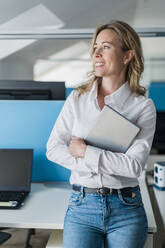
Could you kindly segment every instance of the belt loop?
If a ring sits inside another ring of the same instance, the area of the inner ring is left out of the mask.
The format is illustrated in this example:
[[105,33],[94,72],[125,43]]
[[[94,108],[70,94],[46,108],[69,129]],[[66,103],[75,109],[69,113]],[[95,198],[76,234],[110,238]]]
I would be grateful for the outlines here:
[[85,194],[84,190],[84,186],[81,186],[81,192],[82,198],[83,198]]
[[117,189],[119,199],[120,198],[121,199],[122,198],[122,194],[120,189]]

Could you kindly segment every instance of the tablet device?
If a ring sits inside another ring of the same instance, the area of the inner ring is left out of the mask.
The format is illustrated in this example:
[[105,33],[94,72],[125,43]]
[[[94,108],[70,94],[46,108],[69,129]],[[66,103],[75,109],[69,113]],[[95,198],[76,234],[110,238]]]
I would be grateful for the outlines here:
[[97,147],[114,152],[120,152],[125,153],[129,147],[140,130],[140,128],[138,127],[118,112],[109,106],[105,105],[100,114],[94,125],[85,139],[86,144]]

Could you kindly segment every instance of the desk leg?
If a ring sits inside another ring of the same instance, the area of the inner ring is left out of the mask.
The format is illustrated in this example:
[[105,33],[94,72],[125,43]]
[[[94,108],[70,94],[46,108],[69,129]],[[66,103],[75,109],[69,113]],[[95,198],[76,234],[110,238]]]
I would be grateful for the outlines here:
[[36,234],[35,233],[35,229],[28,229],[27,237],[26,241],[25,248],[32,248],[32,245],[30,245],[31,234],[32,235]]

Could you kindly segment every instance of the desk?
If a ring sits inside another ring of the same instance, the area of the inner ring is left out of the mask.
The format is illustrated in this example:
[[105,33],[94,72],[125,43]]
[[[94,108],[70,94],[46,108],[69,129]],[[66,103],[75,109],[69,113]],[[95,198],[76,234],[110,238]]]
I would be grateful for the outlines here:
[[155,198],[156,198],[160,213],[164,226],[165,228],[165,191],[161,191],[157,189],[154,187],[153,186],[154,195],[155,193]]
[[[153,189],[156,201],[157,201],[157,204],[159,208],[160,214],[165,228],[165,207],[164,209],[165,203],[165,191],[163,191],[159,190],[154,187],[153,188]],[[147,170],[149,171],[154,169],[154,163],[160,161],[164,162],[165,160],[165,155],[163,154],[159,155],[150,155],[147,162]],[[154,182],[153,177],[152,177],[149,175],[147,175],[147,181],[149,185],[153,185]]]
[[64,217],[67,207],[68,200],[70,193],[71,189],[68,183],[54,183],[48,182],[50,183],[32,183],[32,187],[31,192],[27,198],[23,207],[17,210],[0,210],[0,227],[23,228],[29,228],[50,229],[63,229],[63,221]]
[[[152,186],[153,188],[154,195],[159,209],[161,217],[164,227],[165,227],[165,206],[164,208],[165,204],[165,191],[162,191],[158,189],[153,186]],[[153,185],[154,181],[153,177],[149,175],[147,175],[147,181],[150,186],[152,185]]]
[[153,187],[154,180],[152,176],[148,173],[147,174],[147,184],[148,182],[151,198],[152,203],[158,228],[155,237],[155,242],[156,247],[160,248],[165,247],[164,245],[165,245],[165,209],[164,210],[165,202],[165,191],[161,191]]
[[[63,222],[68,203],[68,199],[71,191],[71,188],[68,183],[52,183],[33,183],[31,192],[26,201],[24,206],[18,210],[0,210],[0,227],[23,228],[28,228],[51,229],[63,229]],[[156,226],[154,217],[147,189],[145,183],[145,181],[141,178],[140,183],[144,204],[147,211],[147,215],[149,226],[148,241],[150,245],[145,247],[152,248],[152,241],[154,232],[156,232]]]

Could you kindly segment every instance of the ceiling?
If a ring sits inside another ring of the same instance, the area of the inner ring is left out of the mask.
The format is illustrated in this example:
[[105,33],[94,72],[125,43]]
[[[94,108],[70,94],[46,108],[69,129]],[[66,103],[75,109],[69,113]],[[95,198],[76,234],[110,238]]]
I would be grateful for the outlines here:
[[[165,20],[164,16],[165,2],[164,0],[123,0],[125,1],[117,0],[91,0],[93,1],[85,0],[27,0],[0,0],[0,25],[23,13],[24,12],[33,8],[40,4],[44,5],[48,9],[53,13],[59,17],[65,24],[65,28],[95,28],[98,24],[109,21],[111,19],[120,19],[124,20],[137,27],[165,27]],[[36,16],[36,19],[40,20],[43,16]]]
[[[118,19],[126,21],[135,28],[165,28],[165,18],[164,14],[165,4],[165,0],[114,0],[91,0],[93,1],[85,0],[16,0],[0,0],[0,38],[1,36],[1,32],[11,33],[12,31],[22,33],[30,30],[31,32],[36,33],[40,30],[44,32],[53,30],[57,27],[61,29],[95,29],[97,25],[107,22],[112,19]],[[25,62],[32,65],[37,59],[46,59],[53,54],[58,53],[65,48],[72,46],[77,43],[77,40],[68,39],[66,40],[54,40],[46,39],[45,35],[45,39],[37,40],[32,40],[27,44],[16,47],[15,43],[11,44],[3,41],[1,46],[0,53],[6,49],[6,54],[1,59],[1,63],[13,63],[19,59],[20,63]],[[152,53],[154,41],[150,40],[150,46],[146,45],[147,51],[148,54]],[[157,52],[164,57],[165,51],[161,49]],[[153,53],[156,57],[157,51]],[[155,46],[159,49],[159,44]],[[88,40],[84,40],[84,42],[88,42]]]

